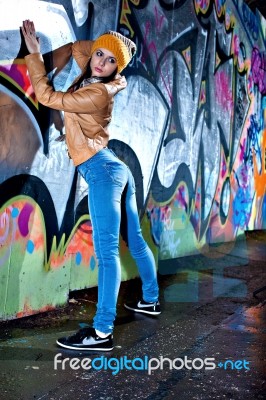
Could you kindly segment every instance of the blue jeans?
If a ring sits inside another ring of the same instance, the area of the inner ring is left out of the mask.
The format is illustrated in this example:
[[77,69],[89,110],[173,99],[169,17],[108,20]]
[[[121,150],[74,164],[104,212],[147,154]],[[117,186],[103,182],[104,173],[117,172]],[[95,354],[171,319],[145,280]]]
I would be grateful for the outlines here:
[[144,301],[153,302],[158,300],[158,290],[156,266],[152,252],[143,238],[139,221],[136,200],[134,179],[129,169],[110,149],[104,148],[91,158],[78,166],[78,171],[89,185],[88,194],[88,202],[91,221],[92,225],[94,250],[98,261],[98,297],[97,310],[93,322],[94,328],[105,333],[112,332],[116,315],[116,307],[121,278],[121,270],[119,252],[119,242],[121,215],[121,207],[125,205],[127,224],[127,239],[129,250],[137,265],[142,284],[142,293]]

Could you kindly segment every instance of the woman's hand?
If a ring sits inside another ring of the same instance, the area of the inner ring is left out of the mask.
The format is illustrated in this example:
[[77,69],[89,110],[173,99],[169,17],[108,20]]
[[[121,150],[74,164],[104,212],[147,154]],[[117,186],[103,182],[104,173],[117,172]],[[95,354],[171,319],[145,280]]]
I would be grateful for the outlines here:
[[114,79],[113,82],[116,86],[119,89],[117,90],[121,90],[125,88],[126,88],[127,84],[127,82],[125,76],[121,76],[120,74],[117,74]]
[[125,77],[120,75],[121,74],[117,74],[113,80],[105,85],[105,86],[107,89],[108,93],[114,96],[115,95],[120,91],[126,88],[127,84],[126,78]]
[[40,49],[39,38],[36,37],[36,34],[35,27],[33,22],[29,20],[24,20],[21,29],[26,45],[28,49],[29,53],[39,53]]

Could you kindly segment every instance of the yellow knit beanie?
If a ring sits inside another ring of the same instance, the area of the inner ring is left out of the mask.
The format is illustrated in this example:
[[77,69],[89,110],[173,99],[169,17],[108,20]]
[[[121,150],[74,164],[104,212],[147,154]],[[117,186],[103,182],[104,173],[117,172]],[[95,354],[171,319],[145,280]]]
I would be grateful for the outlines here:
[[97,48],[105,48],[113,53],[117,61],[118,69],[119,74],[128,64],[134,55],[136,51],[136,46],[134,42],[128,38],[117,32],[113,31],[109,31],[102,35],[95,40],[92,46],[91,55]]

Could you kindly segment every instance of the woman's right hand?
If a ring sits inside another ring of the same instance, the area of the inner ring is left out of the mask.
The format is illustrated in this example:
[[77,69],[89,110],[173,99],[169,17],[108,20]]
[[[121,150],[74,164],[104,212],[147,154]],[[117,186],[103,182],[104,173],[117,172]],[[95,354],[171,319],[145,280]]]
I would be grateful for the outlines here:
[[28,49],[29,53],[39,53],[40,51],[40,47],[39,38],[36,37],[36,33],[34,24],[33,22],[29,20],[24,20],[21,29],[26,45]]

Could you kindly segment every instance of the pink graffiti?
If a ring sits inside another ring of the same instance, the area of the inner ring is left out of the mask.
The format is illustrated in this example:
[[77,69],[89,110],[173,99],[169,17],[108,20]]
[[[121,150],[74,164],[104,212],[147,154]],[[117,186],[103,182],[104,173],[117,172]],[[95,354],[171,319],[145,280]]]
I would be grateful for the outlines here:
[[149,42],[148,38],[149,32],[150,34],[152,24],[151,23],[150,21],[147,21],[145,25],[144,43],[147,50],[147,54],[145,54],[144,50],[141,59],[142,62],[145,63],[147,58],[148,58],[148,54],[150,51],[154,53],[157,59],[158,59],[157,53],[156,50],[156,46],[154,42],[153,41]]
[[227,172],[227,166],[226,161],[223,157],[221,169],[221,177],[224,178]]
[[178,206],[183,208],[183,209],[187,211],[188,209],[188,202],[186,198],[186,193],[185,186],[183,185],[181,185],[178,189],[175,199],[175,203],[174,203],[178,208]]
[[248,167],[245,163],[244,163],[240,165],[237,171],[238,181],[241,188],[245,188],[245,189],[249,188],[250,182],[250,171]]
[[239,70],[241,70],[243,71],[245,67],[245,59],[243,51],[243,49],[241,46],[241,42],[239,38],[239,36],[235,35],[233,36],[232,45],[232,55],[233,53],[235,63],[237,63]]
[[238,58],[240,49],[239,37],[236,35],[234,35],[233,40],[233,45],[232,43],[233,48],[233,52],[236,57]]
[[257,85],[259,90],[262,95],[266,95],[266,55],[265,53],[261,53],[258,48],[255,47],[252,52],[251,63],[251,71],[253,79],[255,85]]
[[202,82],[201,88],[200,91],[200,105],[206,103],[206,86],[205,82]]
[[34,208],[33,207],[31,204],[25,204],[19,215],[18,220],[18,225],[21,235],[25,237],[26,236],[28,235],[29,231],[29,227],[28,225],[30,216]]
[[246,138],[244,138],[243,143],[242,145],[240,142],[240,149],[239,158],[240,162],[243,162],[245,156],[246,142]]
[[215,2],[217,13],[220,17],[221,16],[224,5],[226,0],[215,0]]
[[167,18],[163,15],[159,15],[159,12],[157,6],[156,8],[156,5],[154,9],[155,13],[156,29],[159,34],[161,32],[163,23],[166,19]]
[[26,64],[21,64],[17,63],[16,65],[15,61],[13,64],[0,65],[0,72],[1,72],[6,76],[12,79],[18,85],[22,88],[22,90],[26,92],[31,86],[31,81],[30,83],[29,77],[27,73]]
[[[144,47],[143,47],[146,51],[146,52],[143,50],[141,61],[144,65],[145,64],[149,54],[154,54],[156,62],[157,64],[159,56],[158,58],[158,56],[156,43],[153,41],[149,41],[148,37],[151,31],[152,23],[148,20],[145,25],[144,43]],[[167,84],[164,74],[162,72],[160,66],[159,68],[159,73],[167,92],[169,96],[170,102],[172,102],[172,95],[169,83]],[[157,11],[155,9],[156,17],[156,29],[161,29],[161,25],[163,20],[163,18],[159,18],[157,14]]]
[[220,104],[224,111],[230,112],[233,108],[233,99],[232,92],[230,86],[229,78],[227,76],[224,72],[220,72],[218,71],[215,75],[215,94],[218,104]]

